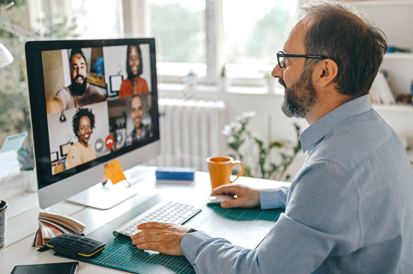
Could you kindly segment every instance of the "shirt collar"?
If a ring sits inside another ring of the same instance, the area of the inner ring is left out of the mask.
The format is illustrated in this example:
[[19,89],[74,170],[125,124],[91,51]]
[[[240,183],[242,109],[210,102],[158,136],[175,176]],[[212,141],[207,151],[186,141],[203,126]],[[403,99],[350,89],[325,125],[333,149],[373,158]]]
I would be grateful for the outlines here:
[[312,146],[326,135],[331,131],[333,127],[342,121],[354,116],[364,113],[372,109],[371,99],[369,94],[368,94],[352,100],[341,105],[327,114],[325,115],[310,126],[300,134],[299,139],[301,143],[303,148],[303,152],[305,152]]

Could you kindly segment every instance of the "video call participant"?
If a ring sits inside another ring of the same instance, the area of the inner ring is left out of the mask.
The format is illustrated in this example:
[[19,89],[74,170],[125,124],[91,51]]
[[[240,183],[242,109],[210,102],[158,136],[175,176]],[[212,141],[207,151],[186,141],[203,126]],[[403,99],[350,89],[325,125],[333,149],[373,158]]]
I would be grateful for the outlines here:
[[70,67],[71,85],[70,85],[59,90],[53,99],[47,101],[47,114],[58,112],[69,109],[76,108],[100,102],[105,101],[106,97],[100,93],[98,88],[87,83],[87,66],[86,59],[81,49],[77,48],[71,50],[70,60]]
[[119,98],[126,97],[130,96],[144,93],[149,92],[148,86],[146,80],[140,77],[143,71],[143,68],[141,56],[142,56],[140,47],[137,45],[129,45],[127,49],[126,67],[127,69],[128,78],[123,81],[120,88],[119,94]]
[[[152,131],[150,123],[146,125],[142,123],[142,119],[144,112],[143,102],[141,97],[138,95],[136,95],[132,97],[130,108],[131,106],[131,117],[134,125],[134,129],[130,132],[129,137],[131,144],[141,141],[142,141],[152,136]],[[126,144],[126,145],[130,145],[130,144]]]
[[237,198],[220,203],[223,208],[261,206],[262,209],[285,208],[285,212],[279,218],[257,249],[248,249],[232,245],[229,241],[183,226],[155,222],[141,224],[136,227],[142,231],[132,236],[132,243],[140,249],[153,250],[172,255],[184,255],[194,268],[196,273],[223,273],[227,274],[266,273],[413,273],[413,172],[405,151],[396,133],[372,107],[369,91],[382,62],[387,45],[382,31],[364,20],[348,5],[340,1],[312,1],[301,9],[305,14],[293,28],[283,47],[283,52],[276,53],[278,64],[271,73],[285,88],[282,109],[287,117],[304,118],[310,126],[299,135],[304,152],[308,151],[308,158],[289,186],[270,189],[257,190],[237,185],[227,185],[214,189],[211,195],[228,194]]
[[93,128],[95,128],[95,117],[91,110],[79,108],[73,118],[72,124],[73,130],[75,134],[78,139],[78,141],[70,147],[66,160],[66,170],[71,168],[93,160],[96,158],[96,154],[92,145],[88,144],[88,142],[91,136]]

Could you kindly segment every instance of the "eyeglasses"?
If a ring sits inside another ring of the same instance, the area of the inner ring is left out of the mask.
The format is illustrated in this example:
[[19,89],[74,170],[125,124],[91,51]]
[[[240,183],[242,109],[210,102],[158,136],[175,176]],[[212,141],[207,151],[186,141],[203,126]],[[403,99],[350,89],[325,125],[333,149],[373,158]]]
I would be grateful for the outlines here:
[[326,59],[330,59],[329,57],[321,55],[306,55],[290,54],[286,54],[282,51],[279,51],[277,54],[277,58],[278,64],[280,68],[284,68],[287,61],[286,58],[290,57],[295,58],[307,58]]

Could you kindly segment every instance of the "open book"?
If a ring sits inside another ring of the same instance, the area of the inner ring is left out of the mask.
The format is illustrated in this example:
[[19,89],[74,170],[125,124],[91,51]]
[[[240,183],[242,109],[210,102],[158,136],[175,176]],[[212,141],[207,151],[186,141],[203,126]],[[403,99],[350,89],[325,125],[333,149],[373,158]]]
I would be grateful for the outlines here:
[[40,212],[38,220],[39,222],[39,227],[36,233],[35,238],[33,244],[34,247],[41,247],[46,245],[49,240],[59,235],[64,234],[82,234],[86,227],[86,225],[81,222],[69,217],[53,213]]

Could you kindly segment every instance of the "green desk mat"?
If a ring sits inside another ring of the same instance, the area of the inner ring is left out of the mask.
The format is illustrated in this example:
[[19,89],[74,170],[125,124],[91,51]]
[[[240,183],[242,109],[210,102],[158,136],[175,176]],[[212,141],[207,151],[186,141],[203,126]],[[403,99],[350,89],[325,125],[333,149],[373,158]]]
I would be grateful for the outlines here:
[[[102,227],[86,236],[106,243],[106,247],[101,253],[89,258],[75,258],[80,261],[134,273],[146,274],[153,273],[178,273],[182,274],[195,273],[193,268],[184,256],[172,256],[161,254],[157,252],[140,250],[131,244],[131,239],[124,237],[115,238],[112,233],[114,229],[121,226],[125,222],[147,210],[161,201],[160,196],[155,196],[138,207],[133,209]],[[255,248],[262,240],[277,220],[284,209],[262,210],[258,208],[248,209],[224,209],[217,205],[209,205],[202,208],[201,212],[187,222],[186,225],[205,231],[216,237],[220,237],[228,239],[232,244],[243,246],[249,248]]]

